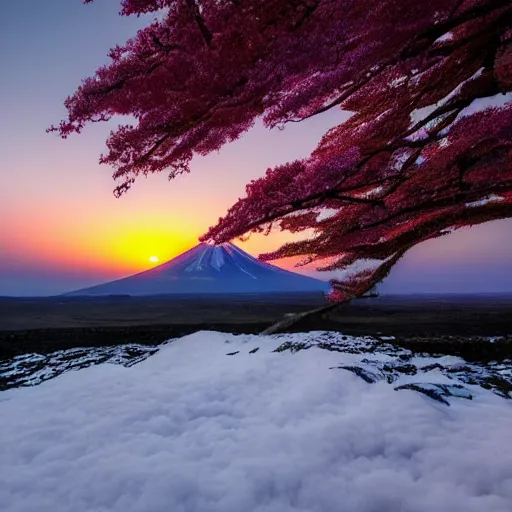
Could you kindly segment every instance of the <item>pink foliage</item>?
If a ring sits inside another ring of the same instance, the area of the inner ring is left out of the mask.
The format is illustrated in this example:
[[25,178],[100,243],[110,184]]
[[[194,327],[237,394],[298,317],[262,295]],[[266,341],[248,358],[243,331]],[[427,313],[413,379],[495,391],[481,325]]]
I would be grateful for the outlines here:
[[[373,269],[358,272],[345,282],[334,281],[332,299],[339,302],[365,293],[386,276],[398,259],[413,245],[456,228],[512,215],[512,2],[506,0],[234,0],[122,0],[121,13],[126,15],[165,10],[161,21],[155,21],[124,45],[111,50],[111,63],[99,69],[66,100],[69,118],[54,129],[63,137],[118,114],[135,116],[135,126],[120,126],[107,140],[108,152],[100,161],[114,166],[114,178],[121,180],[115,194],[123,194],[139,175],[168,170],[171,177],[188,170],[192,156],[208,154],[242,135],[261,115],[269,127],[302,120],[335,107],[354,112],[349,120],[327,132],[310,158],[269,169],[264,177],[248,184],[245,198],[239,200],[202,239],[223,242],[251,231],[266,231],[274,224],[293,232],[313,230],[314,238],[287,244],[263,259],[302,255],[328,269],[343,269],[354,262],[372,258],[382,262]],[[498,107],[484,109],[486,101],[501,97],[505,98]]]

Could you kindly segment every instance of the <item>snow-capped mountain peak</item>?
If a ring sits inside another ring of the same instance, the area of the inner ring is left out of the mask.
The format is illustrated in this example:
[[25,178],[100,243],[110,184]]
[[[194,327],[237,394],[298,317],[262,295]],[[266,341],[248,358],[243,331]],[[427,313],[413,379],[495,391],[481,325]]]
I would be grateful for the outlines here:
[[188,293],[193,294],[213,293],[217,294],[230,293],[262,293],[328,291],[329,285],[325,282],[285,270],[275,266],[261,262],[231,243],[216,245],[201,243],[171,260],[144,272],[112,282],[73,292],[67,295],[113,295],[117,294],[132,295],[180,294]]

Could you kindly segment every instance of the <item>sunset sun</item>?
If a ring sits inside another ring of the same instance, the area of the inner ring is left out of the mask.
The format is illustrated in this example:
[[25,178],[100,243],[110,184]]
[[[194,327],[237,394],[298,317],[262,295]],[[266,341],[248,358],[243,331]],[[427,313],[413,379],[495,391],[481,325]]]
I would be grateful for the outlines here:
[[150,262],[153,263],[157,263],[159,260],[160,259],[156,256],[150,256],[149,259]]

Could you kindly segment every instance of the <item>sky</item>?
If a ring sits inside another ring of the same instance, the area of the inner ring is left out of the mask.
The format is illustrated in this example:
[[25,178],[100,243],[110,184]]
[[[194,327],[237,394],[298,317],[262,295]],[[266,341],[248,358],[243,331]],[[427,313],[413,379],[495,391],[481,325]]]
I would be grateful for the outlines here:
[[[107,62],[108,49],[132,36],[149,18],[119,18],[117,0],[99,0],[86,6],[79,0],[18,0],[14,2],[0,2],[0,154],[0,295],[53,295],[142,271],[158,263],[149,261],[153,255],[162,263],[193,246],[201,235],[244,193],[247,182],[263,175],[267,168],[308,155],[326,130],[346,117],[341,111],[330,112],[279,131],[268,131],[259,123],[241,139],[206,157],[195,158],[192,163],[192,173],[169,182],[164,174],[140,179],[128,194],[119,199],[114,199],[111,167],[99,165],[98,160],[113,124],[92,125],[81,135],[62,140],[45,132],[47,127],[66,117],[63,100],[79,86],[81,78],[92,75],[98,66]],[[413,248],[398,264],[381,288],[382,293],[512,292],[512,220],[508,219],[466,229]],[[268,237],[256,236],[240,246],[253,255],[273,249],[290,239],[290,235],[278,233]]]

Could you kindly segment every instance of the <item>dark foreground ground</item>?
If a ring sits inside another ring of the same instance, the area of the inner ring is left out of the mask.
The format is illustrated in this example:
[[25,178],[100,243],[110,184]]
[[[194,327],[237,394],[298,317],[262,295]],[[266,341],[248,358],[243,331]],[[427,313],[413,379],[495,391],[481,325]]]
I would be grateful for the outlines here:
[[[160,297],[137,298],[132,297],[76,298],[0,298],[0,359],[28,352],[48,353],[53,351],[75,347],[114,345],[132,342],[143,344],[157,344],[167,339],[184,335],[200,330],[216,330],[240,333],[257,333],[290,313],[298,313],[327,304],[322,295],[301,295],[248,296]],[[425,350],[459,354],[467,359],[487,359],[512,357],[512,295],[446,296],[419,296],[386,296],[375,299],[361,300],[341,307],[322,318],[306,319],[293,326],[292,331],[331,330],[355,335],[396,336],[402,345],[417,349],[425,346]],[[508,340],[489,343],[478,338],[491,336],[509,336]]]

